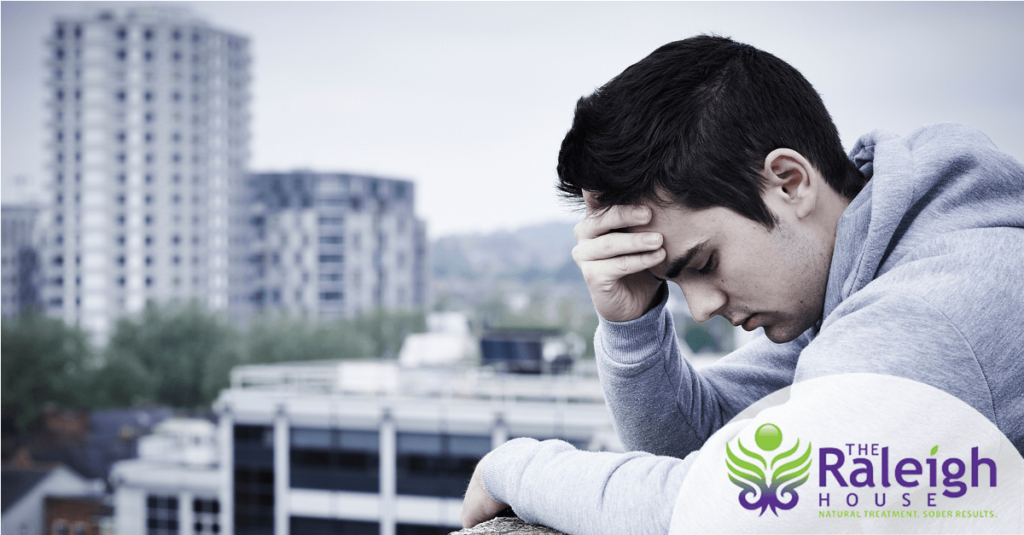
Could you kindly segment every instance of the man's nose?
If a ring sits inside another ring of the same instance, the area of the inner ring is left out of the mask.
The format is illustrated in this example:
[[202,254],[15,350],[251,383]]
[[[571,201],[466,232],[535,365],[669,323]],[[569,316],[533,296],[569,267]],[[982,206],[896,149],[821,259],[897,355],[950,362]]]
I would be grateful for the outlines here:
[[725,306],[728,299],[725,293],[719,289],[707,284],[692,284],[680,285],[692,316],[697,322],[702,323],[707,321],[720,313]]

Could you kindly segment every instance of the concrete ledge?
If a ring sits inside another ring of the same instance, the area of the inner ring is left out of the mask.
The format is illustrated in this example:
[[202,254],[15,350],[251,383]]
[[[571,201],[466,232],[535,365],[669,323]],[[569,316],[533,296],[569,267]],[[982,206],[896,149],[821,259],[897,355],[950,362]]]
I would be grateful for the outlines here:
[[566,535],[561,532],[545,526],[528,524],[517,517],[500,517],[484,522],[472,528],[462,530],[450,533],[450,535],[508,535],[512,534],[519,535]]

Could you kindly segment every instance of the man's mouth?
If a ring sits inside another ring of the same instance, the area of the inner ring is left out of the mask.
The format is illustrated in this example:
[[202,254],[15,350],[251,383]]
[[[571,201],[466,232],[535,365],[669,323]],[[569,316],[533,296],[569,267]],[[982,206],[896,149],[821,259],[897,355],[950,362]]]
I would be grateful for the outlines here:
[[751,331],[759,327],[758,321],[757,314],[754,314],[747,318],[742,324],[742,328],[747,331]]

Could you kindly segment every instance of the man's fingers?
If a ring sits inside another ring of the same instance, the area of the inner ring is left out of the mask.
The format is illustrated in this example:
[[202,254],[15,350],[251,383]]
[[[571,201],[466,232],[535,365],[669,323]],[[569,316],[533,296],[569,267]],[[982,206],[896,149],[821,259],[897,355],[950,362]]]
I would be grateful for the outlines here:
[[643,253],[626,255],[600,260],[585,262],[580,266],[585,280],[590,288],[600,287],[610,283],[614,283],[625,276],[652,268],[664,260],[666,254],[664,249],[660,248],[656,250]]
[[648,207],[617,205],[602,211],[595,211],[589,210],[586,218],[575,226],[574,233],[577,241],[588,240],[607,233],[613,230],[647,224],[651,218],[651,211]]
[[573,258],[579,264],[590,261],[607,259],[624,255],[647,252],[656,250],[662,246],[663,237],[660,233],[647,232],[643,233],[611,233],[599,236],[593,239],[580,242],[572,251]]

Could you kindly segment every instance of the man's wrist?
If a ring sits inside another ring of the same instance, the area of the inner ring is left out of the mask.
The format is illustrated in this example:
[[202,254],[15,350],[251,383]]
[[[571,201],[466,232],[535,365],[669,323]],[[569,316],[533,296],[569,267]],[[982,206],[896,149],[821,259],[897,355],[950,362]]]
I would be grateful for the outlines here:
[[668,294],[667,284],[662,284],[664,292],[658,291],[660,299],[642,316],[633,320],[622,322],[613,322],[599,316],[599,324],[595,337],[598,351],[603,357],[622,365],[630,365],[637,364],[662,351],[668,323],[664,317]]
[[519,465],[523,460],[528,450],[536,445],[538,441],[531,438],[518,438],[509,441],[488,453],[481,461],[481,469],[482,481],[484,489],[491,498],[498,502],[513,505],[511,499],[516,490],[511,487],[520,481],[523,467]]

